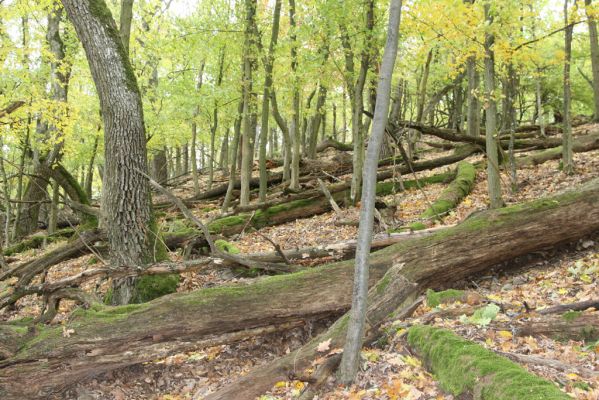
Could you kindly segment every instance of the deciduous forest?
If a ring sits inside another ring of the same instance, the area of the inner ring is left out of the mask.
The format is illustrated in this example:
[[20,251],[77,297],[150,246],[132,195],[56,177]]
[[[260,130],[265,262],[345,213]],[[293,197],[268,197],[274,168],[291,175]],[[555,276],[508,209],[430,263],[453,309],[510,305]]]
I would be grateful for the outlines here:
[[599,399],[599,2],[585,0],[0,0],[0,399],[159,400],[465,399],[504,400]]

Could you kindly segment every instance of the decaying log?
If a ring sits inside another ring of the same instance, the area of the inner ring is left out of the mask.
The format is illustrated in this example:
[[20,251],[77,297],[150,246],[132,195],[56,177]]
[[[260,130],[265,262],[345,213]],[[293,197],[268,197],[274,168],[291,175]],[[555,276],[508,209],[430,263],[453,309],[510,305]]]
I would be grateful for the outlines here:
[[[11,336],[17,347],[14,355],[0,363],[0,396],[5,399],[46,398],[80,380],[109,370],[150,360],[207,343],[221,343],[288,324],[296,324],[307,319],[331,315],[347,310],[350,303],[353,274],[352,261],[323,266],[288,275],[263,278],[252,284],[240,284],[166,296],[144,304],[81,310],[71,317],[65,327],[75,332],[68,337],[63,336],[61,327],[36,328],[36,334],[19,331]],[[427,288],[443,286],[493,267],[504,261],[558,244],[575,240],[599,229],[599,181],[594,181],[573,192],[507,208],[479,213],[458,226],[437,232],[426,237],[401,242],[371,255],[371,285],[379,281],[370,291],[368,319],[371,331],[392,312]],[[331,337],[331,348],[342,347],[347,320],[346,316],[335,323],[328,332],[272,364],[261,367],[234,384],[212,395],[211,399],[253,399],[295,370],[299,375],[313,361],[318,343]],[[3,329],[9,329],[6,324],[0,324]]]
[[321,152],[329,148],[333,148],[338,150],[341,151],[353,151],[353,145],[340,142],[329,137],[328,137],[317,145],[316,150],[316,152]]
[[542,335],[554,338],[560,340],[594,340],[599,339],[599,312],[595,312],[585,313],[577,311],[570,311],[560,315],[546,315],[541,318],[534,318],[521,324],[516,325],[513,329],[516,335],[521,336],[535,336]]
[[[528,166],[535,166],[546,162],[552,160],[560,159],[562,156],[562,147],[558,146],[532,154],[528,156],[516,159],[516,162],[519,167]],[[590,135],[575,137],[572,144],[572,151],[578,153],[587,152],[599,149],[599,134],[592,134]]]

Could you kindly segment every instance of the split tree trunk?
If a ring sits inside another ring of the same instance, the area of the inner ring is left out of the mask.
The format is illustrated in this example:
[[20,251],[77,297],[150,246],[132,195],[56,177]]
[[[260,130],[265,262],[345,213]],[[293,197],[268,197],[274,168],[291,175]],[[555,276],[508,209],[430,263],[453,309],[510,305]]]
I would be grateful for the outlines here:
[[[252,335],[296,325],[306,319],[331,315],[347,309],[350,302],[353,261],[327,265],[290,275],[263,279],[252,284],[228,286],[172,295],[144,304],[81,311],[64,326],[75,331],[68,337],[63,337],[63,327],[47,328],[34,337],[8,324],[0,325],[7,358],[0,362],[0,394],[3,399],[46,398],[83,379],[114,369],[151,360],[188,349],[233,341]],[[373,328],[412,295],[429,287],[438,288],[487,270],[505,261],[548,247],[575,240],[599,229],[599,181],[595,180],[575,191],[521,205],[481,213],[467,220],[462,224],[420,239],[406,241],[373,254],[370,260],[371,284],[382,277],[387,269],[392,268],[388,275],[370,292],[368,322]],[[298,351],[293,351],[284,358],[247,375],[231,386],[210,396],[211,399],[253,399],[267,390],[278,380],[287,380],[290,370],[301,371],[312,362],[317,346],[326,337],[319,336]],[[344,318],[327,333],[332,339],[331,348],[342,347],[345,331]]]

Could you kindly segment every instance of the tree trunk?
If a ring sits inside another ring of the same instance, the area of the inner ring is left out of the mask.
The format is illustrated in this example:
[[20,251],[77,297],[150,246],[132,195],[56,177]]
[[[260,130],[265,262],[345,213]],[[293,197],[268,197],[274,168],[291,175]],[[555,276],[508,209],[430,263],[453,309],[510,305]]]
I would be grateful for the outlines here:
[[133,6],[134,0],[121,0],[120,21],[119,32],[124,49],[126,54],[129,54],[130,37],[131,31],[133,12]]
[[[147,173],[146,137],[141,97],[136,78],[110,12],[103,0],[97,0],[91,3],[68,0],[62,0],[63,4],[84,48],[100,101],[105,130],[105,165],[103,202],[102,206],[111,252],[111,260],[114,265],[142,266],[154,259],[154,250],[155,232],[152,233],[150,193],[147,180],[139,172]],[[131,296],[131,283],[124,283],[113,295],[114,299],[123,303],[128,302]]]
[[153,179],[159,183],[163,185],[168,181],[168,174],[169,170],[168,165],[167,149],[163,145],[163,147],[156,151],[155,152],[153,158]]
[[565,42],[564,81],[564,103],[563,126],[564,126],[562,138],[563,143],[562,148],[563,172],[567,174],[573,174],[574,170],[572,144],[571,106],[571,87],[570,76],[572,53],[572,41],[574,26],[573,24],[569,22],[568,9],[568,0],[564,0],[564,18],[566,27],[565,32]]
[[297,70],[298,64],[298,56],[297,54],[299,45],[297,40],[296,9],[295,0],[289,0],[290,39],[291,43],[291,68],[293,75],[292,115],[291,123],[289,130],[289,134],[291,146],[291,171],[289,188],[292,190],[299,190],[299,174],[301,153],[300,114],[300,104],[299,79]]
[[[4,325],[0,327],[14,338],[15,346],[7,346],[13,355],[0,363],[0,394],[6,399],[45,398],[83,379],[109,370],[147,361],[192,348],[223,343],[307,319],[337,313],[349,308],[352,277],[351,261],[316,268],[282,277],[266,278],[255,283],[176,294],[146,304],[81,312],[67,323],[66,328],[75,330],[69,337],[63,337],[63,326],[43,329],[44,340],[40,340]],[[403,242],[373,254],[370,260],[371,284],[380,278],[386,270],[393,266],[392,271],[370,292],[368,321],[371,329],[405,301],[408,295],[429,287],[438,288],[501,265],[505,261],[548,247],[575,240],[599,229],[599,183],[595,180],[576,191],[508,208],[483,212],[468,219],[462,224],[423,238]],[[253,399],[269,389],[276,381],[288,379],[289,370],[301,371],[310,364],[323,337],[319,336],[299,351],[293,351],[283,359],[249,374],[230,387],[211,395],[209,399]],[[332,337],[331,348],[343,347],[344,325],[337,323]]]
[[[356,173],[352,174],[352,185],[350,197],[353,204],[356,204],[361,193],[362,183],[362,172],[365,152],[364,145],[364,131],[362,115],[364,110],[363,97],[364,86],[365,86],[369,65],[371,61],[370,52],[373,50],[370,48],[374,26],[374,0],[368,0],[366,3],[366,13],[365,20],[366,36],[361,54],[360,70],[356,79],[355,84],[351,90],[350,94],[353,94],[352,103],[352,137],[354,149],[353,154],[353,169]],[[351,68],[345,67],[353,80],[353,60]],[[349,56],[353,57],[353,53]]]
[[363,189],[361,198],[360,219],[356,254],[352,303],[345,346],[340,366],[340,372],[339,376],[342,383],[349,384],[353,382],[358,369],[365,325],[369,279],[369,265],[376,195],[376,180],[380,149],[387,124],[389,109],[392,76],[397,53],[402,1],[398,0],[392,0],[389,7],[389,19],[387,37],[377,91],[376,105],[374,114],[372,130],[367,149],[367,155],[363,173]]
[[[498,157],[496,140],[497,130],[497,108],[495,96],[495,73],[494,52],[493,48],[495,41],[494,35],[488,31],[485,34],[485,94],[488,105],[485,111],[486,129],[486,147],[488,183],[488,192],[491,208],[498,208],[503,205]],[[493,17],[491,14],[491,5],[489,0],[484,3],[485,18],[489,26],[493,23]]]
[[264,64],[264,72],[265,76],[264,80],[263,99],[261,117],[259,159],[260,182],[259,191],[259,201],[263,203],[266,199],[267,189],[267,170],[266,166],[267,148],[267,142],[269,130],[269,118],[271,90],[273,84],[272,79],[274,56],[274,52],[278,38],[282,0],[276,0],[273,13],[273,20],[270,43]]
[[585,5],[586,5],[589,30],[591,56],[593,84],[594,106],[595,106],[594,115],[594,120],[599,122],[599,38],[596,19],[588,11],[588,7],[592,5],[592,0],[585,0]]
[[257,7],[256,0],[245,0],[245,24],[243,62],[244,67],[243,72],[243,126],[241,140],[242,158],[242,162],[240,174],[241,190],[240,201],[242,205],[248,205],[250,198],[250,192],[249,181],[251,180],[253,156],[252,143],[255,137],[255,126],[252,121],[255,111],[256,106],[253,91],[253,83],[252,79],[255,67],[255,60],[254,55],[256,43],[254,32],[256,8]]
[[[191,157],[192,176],[194,188],[194,192],[196,195],[200,193],[199,183],[199,179],[197,153],[197,145],[198,147],[197,138],[197,123],[196,119],[199,114],[199,107],[197,104],[193,112],[192,119],[191,128],[192,132],[190,157]],[[203,73],[205,65],[205,62],[202,62],[199,70],[196,85],[196,93],[199,92],[203,84]]]

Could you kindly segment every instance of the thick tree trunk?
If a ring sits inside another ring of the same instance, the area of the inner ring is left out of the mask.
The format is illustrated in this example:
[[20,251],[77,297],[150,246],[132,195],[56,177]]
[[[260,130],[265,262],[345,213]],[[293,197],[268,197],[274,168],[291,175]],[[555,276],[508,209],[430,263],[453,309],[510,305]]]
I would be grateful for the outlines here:
[[[263,279],[255,283],[172,295],[144,304],[78,312],[64,327],[75,330],[69,337],[63,337],[63,327],[44,328],[42,341],[4,323],[0,329],[12,338],[4,341],[8,358],[0,362],[0,393],[4,399],[46,398],[85,378],[120,367],[151,360],[186,349],[228,342],[262,332],[295,325],[305,319],[334,314],[347,309],[350,302],[353,261],[324,266],[281,277]],[[575,191],[513,207],[483,212],[454,227],[423,238],[403,242],[373,254],[370,259],[371,284],[381,277],[386,269],[392,268],[388,275],[370,292],[368,320],[371,328],[376,326],[411,295],[430,287],[441,287],[497,266],[502,262],[548,247],[575,240],[599,229],[599,181],[593,181]],[[259,371],[250,373],[228,388],[212,395],[210,399],[253,399],[267,390],[277,381],[288,379],[289,370],[301,371],[312,363],[317,347],[327,337],[319,336],[304,347],[273,364],[259,367]],[[332,339],[331,348],[342,347],[345,333],[344,317],[328,334]]]
[[[137,170],[147,173],[146,137],[141,97],[134,73],[111,14],[103,0],[96,0],[92,3],[73,0],[63,0],[63,4],[84,48],[100,101],[105,130],[105,165],[103,202],[102,206],[110,245],[112,262],[116,265],[142,266],[154,258],[154,249],[155,233],[152,232],[150,194],[148,182]],[[122,302],[128,302],[130,297],[130,284],[124,284],[122,294],[114,293],[114,298]]]

